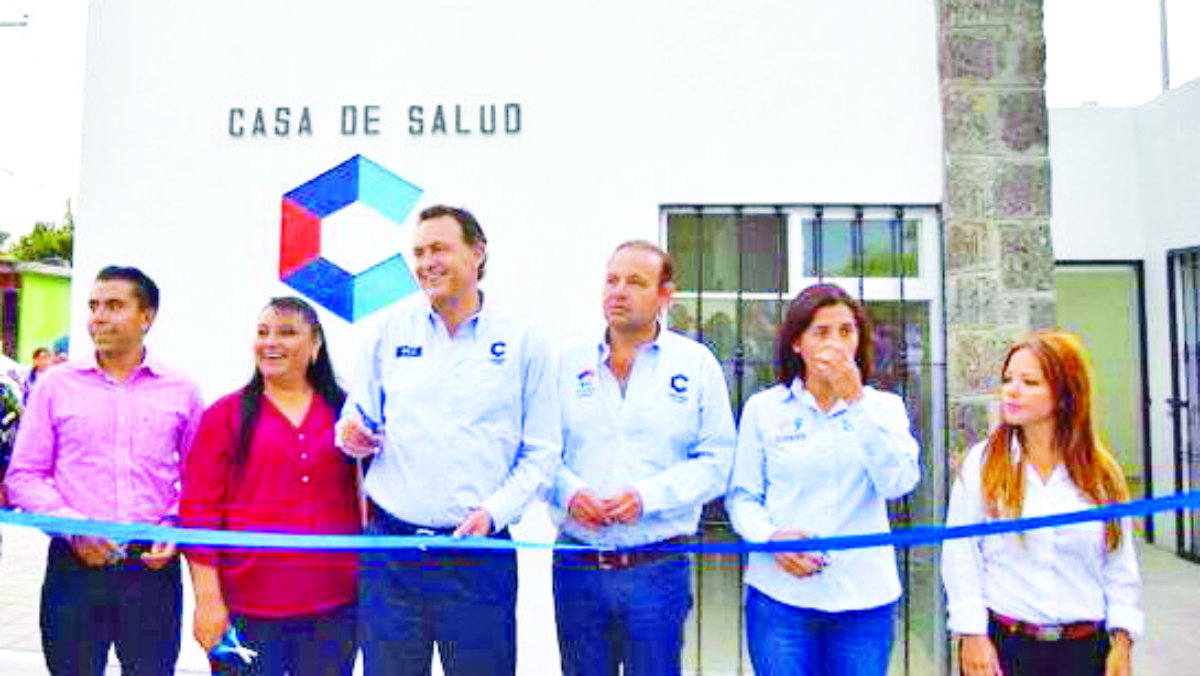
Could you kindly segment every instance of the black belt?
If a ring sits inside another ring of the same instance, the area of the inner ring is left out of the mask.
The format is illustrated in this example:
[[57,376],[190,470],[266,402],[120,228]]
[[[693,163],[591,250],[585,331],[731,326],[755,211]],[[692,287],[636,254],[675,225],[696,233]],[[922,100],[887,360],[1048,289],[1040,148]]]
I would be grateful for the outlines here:
[[[556,565],[568,567],[582,567],[600,570],[625,570],[669,559],[680,559],[685,557],[685,553],[672,547],[690,543],[690,536],[676,536],[656,543],[629,548],[615,549],[561,549],[555,552]],[[559,542],[567,544],[591,546],[566,535],[559,537]]]
[[1097,635],[1104,634],[1106,630],[1104,621],[1083,621],[1060,624],[1052,624],[1040,625],[1008,617],[989,610],[989,618],[1002,629],[1005,633],[1014,634],[1040,641],[1079,640],[1089,639]]
[[71,558],[81,566],[90,569],[98,569],[102,568],[134,570],[152,570],[141,558],[142,554],[150,551],[153,544],[147,541],[136,540],[119,545],[118,549],[112,551],[108,559],[101,566],[91,566],[84,563],[72,549],[68,538],[63,536],[53,537],[51,551],[52,556],[57,550],[57,555]]
[[[390,534],[402,536],[449,536],[455,532],[457,526],[440,527],[425,526],[411,523],[398,518],[393,515],[373,501],[368,500],[368,507],[371,517],[382,521],[384,529]],[[506,528],[499,531],[494,531],[488,537],[505,539],[509,538],[508,529]]]

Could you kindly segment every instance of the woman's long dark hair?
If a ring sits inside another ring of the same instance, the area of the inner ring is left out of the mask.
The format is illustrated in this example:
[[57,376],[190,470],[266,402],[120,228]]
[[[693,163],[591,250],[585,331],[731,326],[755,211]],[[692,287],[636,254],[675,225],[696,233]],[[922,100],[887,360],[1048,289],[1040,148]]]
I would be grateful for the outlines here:
[[859,338],[858,345],[854,359],[864,383],[871,379],[873,358],[871,325],[865,309],[842,288],[831,284],[817,284],[805,288],[789,304],[783,322],[777,330],[775,347],[776,355],[776,382],[788,387],[797,376],[803,381],[806,377],[806,366],[802,358],[796,354],[793,345],[812,323],[818,310],[825,307],[844,305],[851,311],[854,317]]
[[[306,376],[315,393],[319,396],[336,412],[340,412],[346,397],[344,390],[337,383],[329,356],[323,330],[315,310],[306,302],[298,297],[288,296],[271,298],[264,310],[271,309],[280,312],[298,314],[312,327],[320,343],[316,358],[308,366]],[[264,389],[264,380],[256,365],[252,378],[241,392],[241,411],[238,441],[233,453],[233,467],[236,475],[240,475],[247,462],[250,447],[260,414]]]

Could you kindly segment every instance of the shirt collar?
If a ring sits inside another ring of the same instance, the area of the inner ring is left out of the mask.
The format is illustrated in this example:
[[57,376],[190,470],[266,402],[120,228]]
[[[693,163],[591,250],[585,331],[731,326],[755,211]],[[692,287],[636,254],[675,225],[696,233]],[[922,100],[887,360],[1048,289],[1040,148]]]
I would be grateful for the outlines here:
[[[640,346],[638,351],[645,350],[649,350],[656,351],[661,349],[662,342],[664,335],[667,331],[663,327],[660,321],[656,325],[657,330],[655,337],[650,341]],[[605,363],[608,359],[611,353],[611,349],[608,338],[608,329],[606,328],[598,345],[598,353],[600,363]]]
[[[1023,449],[1018,434],[1012,434],[1010,438],[1010,460],[1013,465],[1021,465],[1023,460]],[[1052,470],[1047,482],[1057,476],[1061,470],[1065,472],[1065,463],[1060,459]],[[1037,471],[1032,462],[1026,464],[1024,471],[1032,472],[1036,475]]]
[[[131,378],[144,371],[150,375],[157,376],[162,375],[163,371],[162,363],[151,354],[147,348],[143,346],[143,357],[141,363],[131,373]],[[93,350],[77,360],[70,361],[67,365],[77,371],[82,372],[94,372],[106,376],[99,364],[95,351]]]
[[[468,327],[472,327],[477,334],[478,330],[486,325],[486,320],[490,313],[487,309],[491,307],[485,301],[484,291],[480,290],[480,305],[476,312],[466,318],[460,323],[459,328]],[[434,308],[427,294],[421,293],[421,302],[431,327],[436,327],[440,321],[443,325],[445,321],[437,312]]]
[[819,412],[831,417],[843,411],[847,410],[847,405],[845,401],[840,399],[834,403],[833,407],[827,412],[821,410],[814,396],[805,386],[801,378],[797,375],[789,386],[783,390],[780,396],[782,401],[787,401],[793,399],[815,411]]

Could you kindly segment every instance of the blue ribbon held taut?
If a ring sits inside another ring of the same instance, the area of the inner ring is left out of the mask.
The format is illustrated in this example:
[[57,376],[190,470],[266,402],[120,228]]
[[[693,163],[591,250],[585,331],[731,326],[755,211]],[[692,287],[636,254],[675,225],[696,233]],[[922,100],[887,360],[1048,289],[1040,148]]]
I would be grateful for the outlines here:
[[[118,541],[145,540],[176,543],[185,546],[268,549],[348,551],[395,549],[565,549],[590,550],[598,548],[585,545],[504,540],[480,537],[365,535],[325,535],[184,528],[57,517],[10,510],[0,510],[0,524],[30,527],[56,534],[87,535]],[[957,526],[916,526],[878,533],[813,538],[793,541],[664,544],[660,548],[665,551],[711,553],[737,553],[757,551],[832,551],[887,546],[903,548],[936,544],[946,540],[1026,531],[1093,521],[1106,521],[1167,511],[1200,508],[1200,490],[1155,498],[1109,505],[1073,512],[1043,516],[993,521]]]

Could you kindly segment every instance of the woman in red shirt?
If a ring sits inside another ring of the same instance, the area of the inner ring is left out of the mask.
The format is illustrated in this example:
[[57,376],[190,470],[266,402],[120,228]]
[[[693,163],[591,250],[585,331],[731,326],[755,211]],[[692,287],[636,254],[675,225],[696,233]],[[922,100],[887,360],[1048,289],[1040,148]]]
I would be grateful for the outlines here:
[[[274,298],[260,314],[254,346],[256,369],[249,385],[218,400],[203,416],[200,429],[186,461],[180,519],[187,527],[288,533],[349,534],[361,532],[355,465],[334,446],[334,426],[345,396],[335,380],[318,317],[310,305],[296,297]],[[259,653],[254,673],[304,675],[350,675],[354,663],[357,556],[354,552],[190,548],[186,551],[196,596],[194,637],[209,652],[231,625],[237,626],[246,645]],[[213,660],[213,674],[237,674],[238,664]]]

